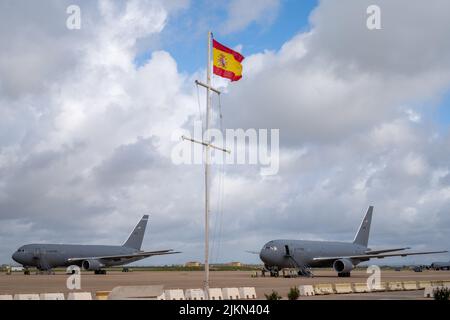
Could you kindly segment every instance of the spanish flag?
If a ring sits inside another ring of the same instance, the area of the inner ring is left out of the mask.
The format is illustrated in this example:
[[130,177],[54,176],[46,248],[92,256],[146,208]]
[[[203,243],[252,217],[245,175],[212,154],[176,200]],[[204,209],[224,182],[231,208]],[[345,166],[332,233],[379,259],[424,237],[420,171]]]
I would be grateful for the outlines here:
[[213,70],[214,74],[231,80],[232,81],[239,81],[242,77],[242,72],[243,68],[241,63],[245,58],[239,53],[221,44],[215,40],[213,40]]

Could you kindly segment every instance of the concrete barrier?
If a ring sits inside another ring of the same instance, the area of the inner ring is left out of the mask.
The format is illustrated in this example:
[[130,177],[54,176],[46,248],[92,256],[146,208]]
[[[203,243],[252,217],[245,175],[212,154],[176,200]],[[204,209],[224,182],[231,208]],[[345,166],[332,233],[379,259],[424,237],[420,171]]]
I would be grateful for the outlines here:
[[89,292],[70,292],[67,297],[67,300],[92,300],[92,294]]
[[243,299],[251,300],[255,300],[257,299],[255,287],[240,287],[239,290],[240,298]]
[[319,284],[314,286],[314,291],[316,295],[325,295],[334,294],[334,290],[332,285],[330,284]]
[[165,297],[165,292],[164,291],[161,295],[156,298],[156,300],[162,301],[167,299]]
[[336,283],[335,286],[335,292],[338,294],[346,294],[353,293],[353,291],[352,287],[350,283]]
[[368,287],[368,292],[383,292],[388,290],[387,287],[389,285],[385,282],[380,282],[380,284],[378,286]]
[[449,286],[445,285],[447,286],[429,286],[425,288],[424,293],[424,297],[427,298],[434,298],[434,291],[439,288],[443,288],[445,287],[449,289],[450,289],[450,284]]
[[205,300],[205,294],[203,290],[201,289],[189,289],[185,291],[185,294],[186,300]]
[[434,298],[434,291],[436,288],[437,287],[429,286],[425,288],[424,293],[424,298]]
[[96,296],[96,300],[108,300],[109,294],[112,292],[108,291],[97,291],[95,295]]
[[209,294],[209,300],[223,300],[223,296],[222,291],[220,288],[210,288],[208,292]]
[[222,291],[223,296],[225,300],[238,300],[242,297],[240,297],[239,289],[237,288],[223,288]]
[[11,295],[0,295],[0,301],[11,300],[13,300],[13,296]]
[[41,301],[42,300],[65,300],[64,294],[62,293],[44,293],[39,295]]
[[40,298],[38,294],[15,294],[14,296],[14,300],[40,300]]
[[314,296],[315,294],[314,287],[311,285],[300,285],[299,288],[300,296]]
[[424,289],[428,287],[429,287],[433,286],[431,285],[431,281],[418,281],[418,288],[420,289]]
[[163,294],[163,285],[156,285],[154,286],[121,286],[114,288],[108,296],[108,300],[155,300]]
[[179,289],[173,289],[171,290],[165,290],[164,294],[165,296],[165,300],[186,300],[186,298],[183,290]]
[[396,282],[388,282],[388,290],[391,291],[402,291],[404,290],[402,282],[394,281]]
[[431,283],[432,286],[438,287],[442,287],[444,284],[442,280],[432,280]]
[[419,290],[418,283],[415,281],[405,281],[404,280],[403,285],[404,290],[408,291]]
[[365,293],[370,292],[369,287],[368,289],[367,283],[353,283],[353,292],[356,293]]

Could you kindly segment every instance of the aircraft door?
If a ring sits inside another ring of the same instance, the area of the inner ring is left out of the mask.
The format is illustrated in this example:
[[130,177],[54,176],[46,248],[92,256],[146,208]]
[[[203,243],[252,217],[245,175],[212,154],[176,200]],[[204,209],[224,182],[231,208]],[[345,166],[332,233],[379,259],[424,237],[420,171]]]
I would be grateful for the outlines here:
[[288,245],[285,245],[285,255],[287,256],[291,256],[291,251]]

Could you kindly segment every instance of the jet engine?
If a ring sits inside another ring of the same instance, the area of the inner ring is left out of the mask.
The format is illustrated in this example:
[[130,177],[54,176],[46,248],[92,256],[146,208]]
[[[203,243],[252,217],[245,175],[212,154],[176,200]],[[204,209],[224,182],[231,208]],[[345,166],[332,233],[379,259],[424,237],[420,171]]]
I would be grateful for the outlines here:
[[89,271],[93,271],[101,269],[101,268],[105,266],[102,264],[97,260],[84,260],[82,263],[82,268],[85,270]]
[[341,274],[342,273],[350,273],[354,268],[354,266],[351,260],[347,259],[341,259],[334,261],[333,268],[337,273]]

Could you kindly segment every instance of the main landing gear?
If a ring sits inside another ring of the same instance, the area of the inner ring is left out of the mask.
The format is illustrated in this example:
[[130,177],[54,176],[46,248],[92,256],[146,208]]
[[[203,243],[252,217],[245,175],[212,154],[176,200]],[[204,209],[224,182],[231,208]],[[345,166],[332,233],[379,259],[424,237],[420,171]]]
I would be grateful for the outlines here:
[[94,273],[96,275],[106,275],[107,273],[107,271],[105,270],[101,270],[101,269],[99,270],[95,270]]
[[341,272],[343,273],[338,273],[338,277],[345,278],[347,278],[351,277],[351,273],[349,272]]

